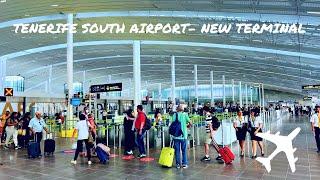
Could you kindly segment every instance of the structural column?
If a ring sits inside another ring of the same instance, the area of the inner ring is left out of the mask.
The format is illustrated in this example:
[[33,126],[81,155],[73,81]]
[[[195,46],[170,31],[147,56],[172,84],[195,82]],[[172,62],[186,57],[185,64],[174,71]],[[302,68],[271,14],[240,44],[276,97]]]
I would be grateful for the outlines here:
[[211,107],[214,107],[214,91],[213,82],[214,84],[213,79],[213,71],[210,71],[210,79],[211,93]]
[[198,104],[198,76],[197,69],[197,65],[194,65],[194,84],[195,88],[194,86],[195,90],[194,89],[195,93],[195,100],[196,98],[195,108],[197,108]]
[[248,105],[248,86],[249,85],[245,84],[245,91],[246,103],[246,107],[250,107]]
[[141,69],[140,60],[141,62],[140,55],[140,41],[135,40],[133,43],[133,67],[134,85],[134,105],[136,109],[136,106],[141,104]]
[[6,72],[6,59],[0,59],[0,94],[1,96],[4,95],[5,82]]
[[67,36],[67,74],[68,92],[68,103],[67,116],[67,120],[72,120],[73,118],[73,108],[70,102],[71,99],[74,93],[73,92],[73,35],[72,31],[73,21],[73,14],[71,13],[70,12],[67,16],[68,29]]
[[253,102],[253,87],[251,85],[250,90],[250,103],[252,106]]
[[232,79],[232,102],[234,105],[235,101],[235,88],[234,79]]
[[86,84],[86,71],[83,71],[83,78],[82,82],[83,94],[84,96],[87,92],[88,88]]
[[243,106],[242,97],[242,84],[240,80],[239,82],[239,100],[240,108],[244,107]]
[[162,85],[163,84],[159,83],[158,88],[158,100],[160,102],[158,102],[160,106],[162,95],[161,88],[162,90]]
[[225,108],[226,104],[226,99],[225,86],[225,75],[223,75],[222,77],[222,81],[223,85],[222,83],[223,87],[223,105]]
[[52,92],[52,72],[53,66],[51,65],[49,66],[49,70],[48,85],[48,91],[50,95]]
[[176,82],[175,77],[175,56],[172,55],[171,58],[171,78],[172,76],[171,80],[172,78],[171,91],[171,97],[173,105],[174,106],[176,102],[175,100],[176,96],[175,91],[176,93],[175,82]]

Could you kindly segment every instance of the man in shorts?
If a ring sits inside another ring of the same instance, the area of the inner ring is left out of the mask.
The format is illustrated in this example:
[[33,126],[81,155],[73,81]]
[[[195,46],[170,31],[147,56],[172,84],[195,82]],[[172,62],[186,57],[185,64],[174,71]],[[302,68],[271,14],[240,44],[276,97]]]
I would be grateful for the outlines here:
[[[216,133],[218,129],[219,128],[214,129],[212,125],[212,120],[214,117],[214,115],[210,112],[210,108],[204,105],[203,112],[206,117],[205,121],[206,127],[205,126],[206,132],[206,139],[204,144],[204,148],[205,156],[200,160],[203,161],[210,161],[211,159],[209,155],[209,146],[212,142],[212,139]],[[220,161],[222,160],[220,155],[217,155],[219,156],[215,159],[218,161]]]

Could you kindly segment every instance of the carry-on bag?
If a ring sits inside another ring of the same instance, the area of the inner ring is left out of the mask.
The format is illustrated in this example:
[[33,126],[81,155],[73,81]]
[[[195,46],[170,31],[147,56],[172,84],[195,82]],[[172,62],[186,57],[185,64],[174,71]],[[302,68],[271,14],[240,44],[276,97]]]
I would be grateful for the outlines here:
[[98,158],[100,161],[100,163],[105,164],[106,164],[109,159],[109,154],[100,147],[98,146],[96,146],[95,150]]
[[45,136],[47,136],[46,140],[44,142],[44,155],[46,156],[53,155],[55,151],[55,140],[52,138],[54,137],[48,138],[48,134]]
[[175,151],[173,147],[172,149],[172,144],[174,143],[171,143],[170,147],[166,147],[162,148],[159,160],[159,164],[166,167],[172,167],[174,158],[174,151]]
[[34,141],[30,142],[29,141],[27,152],[28,150],[28,158],[36,158],[40,156],[40,145],[37,141],[37,138],[35,134],[34,137]]
[[221,156],[223,160],[226,164],[228,164],[232,163],[232,162],[235,158],[235,156],[231,150],[228,146],[220,147],[218,145],[214,139],[213,137],[212,139],[213,145],[216,150]]

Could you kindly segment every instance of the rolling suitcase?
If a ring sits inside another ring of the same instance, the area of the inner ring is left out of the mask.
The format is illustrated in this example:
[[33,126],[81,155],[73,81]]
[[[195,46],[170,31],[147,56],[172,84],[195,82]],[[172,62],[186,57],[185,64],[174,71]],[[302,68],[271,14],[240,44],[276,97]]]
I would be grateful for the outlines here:
[[105,164],[106,164],[109,159],[109,154],[102,149],[101,147],[97,146],[95,150],[98,158],[100,161],[100,163]]
[[55,150],[55,140],[52,138],[47,138],[44,142],[44,155],[46,156],[53,155]]
[[36,158],[40,156],[40,145],[37,141],[37,139],[35,135],[34,140],[35,141],[29,142],[27,152],[28,150],[28,158]]
[[214,139],[213,137],[212,139],[213,145],[216,150],[221,156],[223,160],[226,163],[224,164],[228,164],[232,163],[232,162],[235,158],[235,156],[229,147],[225,146],[226,147],[222,147],[220,148]]
[[169,146],[171,147],[166,147],[162,148],[159,160],[159,164],[166,167],[172,167],[173,162],[174,158],[174,147],[173,149],[171,145]]

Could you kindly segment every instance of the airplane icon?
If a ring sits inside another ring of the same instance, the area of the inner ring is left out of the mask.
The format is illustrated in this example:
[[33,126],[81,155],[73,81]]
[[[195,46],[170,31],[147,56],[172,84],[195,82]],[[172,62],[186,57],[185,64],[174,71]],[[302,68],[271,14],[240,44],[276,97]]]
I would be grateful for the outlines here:
[[295,162],[299,159],[294,157],[294,153],[296,150],[296,148],[293,148],[292,144],[292,140],[297,136],[301,129],[300,127],[299,127],[294,130],[287,136],[280,136],[280,131],[275,134],[270,134],[270,131],[269,131],[265,133],[257,133],[257,136],[267,140],[275,144],[277,147],[275,150],[269,157],[265,158],[260,157],[256,158],[256,160],[263,164],[268,172],[272,171],[271,170],[271,165],[270,163],[273,158],[279,153],[283,151],[285,153],[289,163],[292,173],[296,172]]

